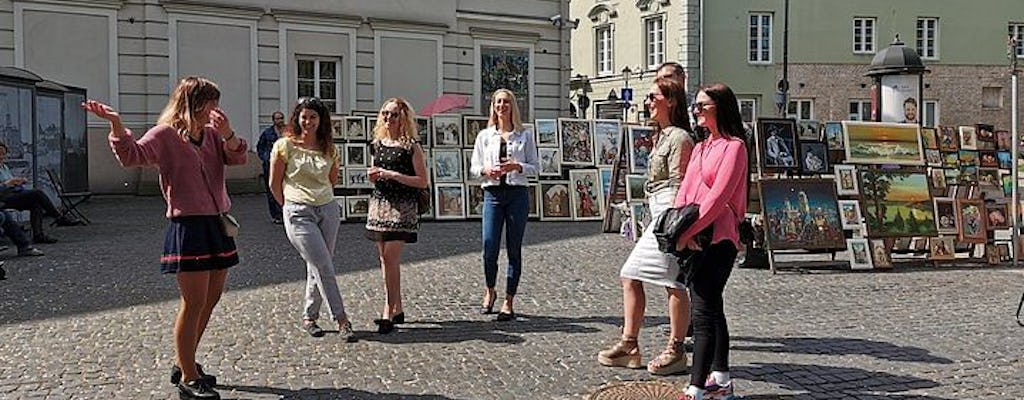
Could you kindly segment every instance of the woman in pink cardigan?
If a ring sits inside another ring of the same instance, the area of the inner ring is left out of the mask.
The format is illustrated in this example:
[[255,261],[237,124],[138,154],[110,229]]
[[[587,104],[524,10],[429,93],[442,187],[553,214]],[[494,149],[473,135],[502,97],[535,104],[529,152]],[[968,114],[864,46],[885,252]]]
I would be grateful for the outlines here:
[[692,151],[687,170],[674,203],[675,208],[695,203],[699,206],[699,219],[679,237],[676,248],[694,253],[689,257],[680,259],[684,270],[691,296],[692,317],[694,328],[694,347],[690,384],[686,391],[685,400],[718,399],[733,399],[733,386],[729,376],[728,358],[729,338],[726,320],[723,309],[723,292],[729,277],[740,245],[738,226],[745,214],[747,201],[747,150],[745,142],[745,131],[735,95],[725,84],[717,83],[701,89],[695,98],[694,109],[697,124],[709,132],[708,138],[696,145]]
[[216,383],[215,376],[205,374],[195,360],[196,349],[223,290],[228,268],[239,263],[234,239],[222,223],[220,215],[230,209],[231,204],[227,194],[224,177],[225,165],[240,165],[246,162],[247,144],[232,131],[227,116],[219,107],[220,92],[215,83],[201,77],[186,77],[179,82],[155,126],[137,141],[124,126],[118,113],[111,107],[93,100],[84,103],[83,108],[110,123],[109,143],[123,167],[144,166],[158,167],[161,190],[168,206],[166,216],[171,220],[165,234],[164,250],[160,260],[162,273],[176,274],[181,300],[174,330],[177,365],[172,367],[171,382],[176,384],[182,399],[220,399],[219,395],[213,388]]

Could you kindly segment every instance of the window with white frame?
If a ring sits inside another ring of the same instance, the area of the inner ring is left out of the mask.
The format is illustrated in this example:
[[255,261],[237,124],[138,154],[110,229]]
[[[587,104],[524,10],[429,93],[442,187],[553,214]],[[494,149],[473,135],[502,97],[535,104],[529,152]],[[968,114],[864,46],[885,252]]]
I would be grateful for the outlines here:
[[853,53],[858,54],[869,54],[875,52],[875,26],[876,18],[863,17],[853,18]]
[[917,39],[916,47],[919,55],[924,59],[936,59],[939,57],[938,48],[938,34],[939,36],[938,18],[927,17],[925,18],[918,18],[916,27]]
[[331,113],[339,113],[337,106],[340,89],[340,82],[338,74],[340,67],[340,60],[336,58],[322,57],[304,57],[297,58],[297,88],[296,92],[298,97],[307,97],[314,96],[320,98]]
[[848,119],[855,121],[871,121],[871,104],[870,100],[851,100],[849,103],[849,110]]
[[794,99],[789,101],[787,107],[786,118],[793,118],[797,120],[813,120],[813,99]]
[[771,63],[772,49],[772,13],[752,13],[749,15],[748,36],[748,63]]
[[596,28],[595,32],[596,42],[596,60],[597,64],[596,68],[598,76],[613,74],[613,52],[612,29],[612,25],[606,25]]
[[752,126],[756,122],[757,116],[757,104],[756,99],[750,98],[739,98],[738,100],[741,117],[742,121]]
[[647,65],[649,69],[654,69],[664,62],[665,58],[665,44],[664,21],[664,16],[660,15],[647,18],[644,21],[646,44],[646,55]]
[[923,103],[923,113],[922,120],[924,126],[933,127],[938,126],[939,122],[939,102],[936,100],[924,100]]
[[1015,53],[1017,58],[1024,58],[1024,23],[1010,23],[1008,29],[1008,35],[1016,39],[1016,44]]

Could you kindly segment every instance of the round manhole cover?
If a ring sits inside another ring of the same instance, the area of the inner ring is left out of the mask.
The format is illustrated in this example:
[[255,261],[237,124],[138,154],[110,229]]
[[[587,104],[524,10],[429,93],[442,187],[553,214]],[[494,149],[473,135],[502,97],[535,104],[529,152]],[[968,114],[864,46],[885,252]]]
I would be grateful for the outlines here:
[[611,384],[599,389],[589,397],[589,400],[677,400],[684,394],[682,390],[671,384],[666,382],[652,381],[643,381],[639,382],[626,382]]

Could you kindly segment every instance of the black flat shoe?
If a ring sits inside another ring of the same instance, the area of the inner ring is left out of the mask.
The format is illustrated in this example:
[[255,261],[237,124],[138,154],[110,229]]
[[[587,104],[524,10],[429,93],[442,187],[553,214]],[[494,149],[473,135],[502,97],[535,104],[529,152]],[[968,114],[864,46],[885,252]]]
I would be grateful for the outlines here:
[[204,400],[220,400],[220,394],[210,387],[205,382],[198,380],[189,382],[181,382],[177,384],[180,399],[185,400],[201,399]]
[[493,308],[497,298],[496,294],[492,299],[490,303],[485,305],[481,305],[480,310],[480,314],[485,315],[493,314],[494,313]]
[[404,312],[400,312],[400,313],[393,315],[391,321],[395,324],[404,324],[405,322],[405,316]]
[[[198,372],[200,376],[199,380],[204,381],[208,386],[212,388],[216,386],[216,376],[212,375],[208,375],[203,371],[202,366],[198,363],[196,363],[196,367]],[[173,365],[171,371],[170,382],[173,384],[178,384],[183,376],[182,371],[177,365]]]
[[373,322],[378,325],[378,334],[387,334],[391,333],[394,329],[394,322],[391,320],[381,318],[383,319],[377,319]]
[[516,319],[516,317],[514,311],[510,312],[508,312],[500,311],[494,320],[497,321],[501,322],[506,321],[512,321]]
[[315,321],[312,321],[308,323],[304,322],[303,325],[303,330],[307,332],[310,336],[318,338],[323,337],[325,333],[323,329],[317,325]]

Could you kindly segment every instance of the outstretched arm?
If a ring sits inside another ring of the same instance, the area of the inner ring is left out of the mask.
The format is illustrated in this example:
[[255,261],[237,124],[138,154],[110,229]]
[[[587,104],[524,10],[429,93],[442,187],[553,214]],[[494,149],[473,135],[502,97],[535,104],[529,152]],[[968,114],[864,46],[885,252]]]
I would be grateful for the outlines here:
[[132,136],[130,132],[124,127],[118,112],[108,105],[94,100],[88,100],[80,105],[88,112],[108,121],[111,129],[108,139],[113,150],[120,164],[125,167],[154,165],[158,163],[158,152],[154,149],[152,135],[147,134],[137,141]]

